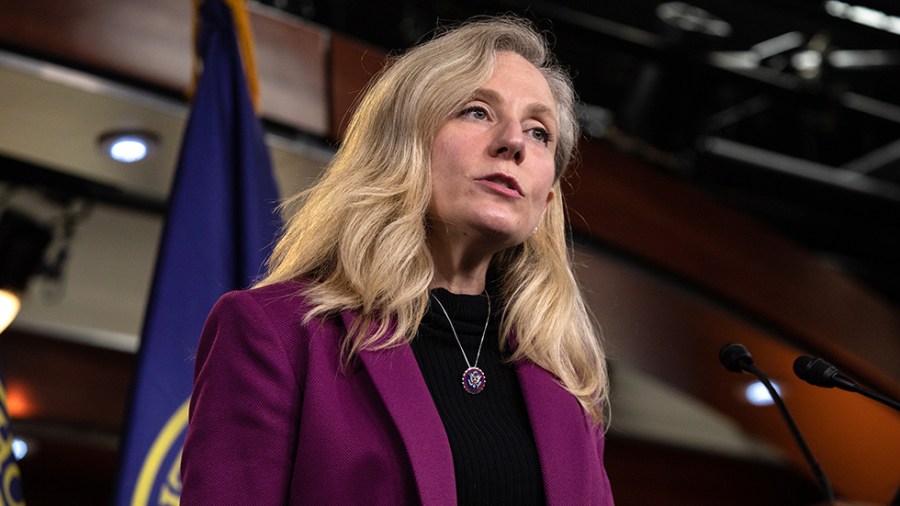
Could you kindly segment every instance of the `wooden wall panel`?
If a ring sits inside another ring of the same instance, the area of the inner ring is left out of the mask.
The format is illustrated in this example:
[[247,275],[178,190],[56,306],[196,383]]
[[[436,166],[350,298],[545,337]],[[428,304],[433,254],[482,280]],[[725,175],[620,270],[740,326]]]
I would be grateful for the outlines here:
[[817,503],[820,498],[818,491],[810,480],[790,469],[767,463],[737,460],[722,456],[624,438],[610,433],[606,446],[606,466],[611,481],[617,506],[641,506],[654,505],[677,506],[755,506],[766,505],[789,506],[807,506]]
[[373,76],[377,74],[386,63],[387,57],[383,51],[361,42],[336,34],[332,38],[332,43],[330,55],[331,69],[331,122],[332,128],[329,136],[334,139],[342,138],[359,96]]
[[131,385],[131,379],[136,360],[133,354],[108,350],[8,329],[0,337],[0,365],[7,388],[12,431],[18,437],[23,437],[31,446],[29,453],[20,464],[24,493],[27,504],[34,506],[64,506],[107,504],[114,488],[117,466],[117,447]]
[[737,311],[744,312],[810,351],[825,354],[848,371],[894,397],[900,397],[900,317],[897,310],[830,265],[747,217],[716,202],[699,190],[675,180],[600,141],[589,141],[581,146],[582,163],[568,199],[573,228],[582,235],[609,243],[721,299]]
[[329,82],[327,64],[329,33],[323,29],[252,2],[251,16],[252,26],[257,49],[257,64],[261,87],[260,112],[265,118],[294,127],[316,136],[325,136],[331,131],[328,103],[328,90]]
[[65,425],[114,434],[120,430],[124,413],[124,406],[129,394],[135,358],[133,354],[92,347],[71,342],[7,330],[0,340],[0,365],[7,388],[9,415],[19,421]]
[[50,57],[56,60],[67,61],[174,90],[185,90],[190,81],[192,64],[191,37],[192,2],[178,0],[86,0],[75,2],[63,2],[51,0],[35,0],[27,2],[6,2],[0,20],[0,38],[6,44]]
[[[718,361],[718,350],[729,341],[743,343],[750,351],[757,366],[779,384],[785,401],[823,468],[829,475],[836,491],[852,499],[886,503],[900,485],[900,414],[861,396],[839,390],[818,388],[807,384],[794,376],[792,368],[793,359],[804,351],[798,346],[783,342],[750,319],[678,283],[672,283],[639,265],[629,265],[621,260],[580,246],[576,259],[579,277],[587,287],[587,299],[602,327],[612,371],[612,394],[616,395],[616,365],[623,364],[635,367],[729,416],[748,433],[782,451],[800,474],[809,475],[808,467],[784,420],[774,406],[753,407],[744,397],[744,388],[755,381],[755,376],[729,372]],[[613,409],[612,428],[617,428],[617,416]],[[711,477],[718,470],[709,470]]]
[[[81,0],[74,2],[47,0],[31,0],[27,2],[5,2],[0,20],[0,44],[58,61],[180,93],[188,90],[192,77],[192,2],[185,0]],[[261,89],[261,115],[316,135],[325,136],[329,130],[329,113],[327,98],[326,55],[329,33],[324,29],[253,3],[250,9]]]

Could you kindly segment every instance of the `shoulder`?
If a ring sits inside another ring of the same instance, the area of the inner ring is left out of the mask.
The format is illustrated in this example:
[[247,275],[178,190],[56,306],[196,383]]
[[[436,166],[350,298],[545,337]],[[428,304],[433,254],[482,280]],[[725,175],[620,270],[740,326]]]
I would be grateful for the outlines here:
[[289,281],[250,289],[227,292],[217,301],[208,317],[204,334],[259,347],[265,344],[279,348],[289,356],[295,356],[308,346],[323,345],[332,346],[344,332],[340,319],[332,318],[308,318],[312,305],[304,294],[308,283],[301,281]]
[[290,281],[244,290],[237,290],[228,292],[221,296],[215,304],[210,314],[210,320],[215,321],[221,318],[247,320],[247,323],[274,327],[292,326],[303,319],[310,310],[311,306],[304,294],[307,284],[299,281]]
[[257,306],[265,310],[277,310],[287,306],[304,307],[308,305],[304,292],[308,284],[302,281],[287,281],[250,289],[229,291],[220,297],[214,308],[221,310],[222,306],[229,308],[245,307],[249,305]]

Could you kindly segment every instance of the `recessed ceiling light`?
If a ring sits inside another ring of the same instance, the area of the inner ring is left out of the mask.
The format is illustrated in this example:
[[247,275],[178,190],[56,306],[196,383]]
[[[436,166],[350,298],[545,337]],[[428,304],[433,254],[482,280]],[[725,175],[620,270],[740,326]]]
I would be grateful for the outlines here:
[[100,139],[100,147],[105,154],[114,160],[124,163],[133,163],[141,161],[151,155],[157,143],[157,138],[154,134],[147,132],[112,132],[103,135]]

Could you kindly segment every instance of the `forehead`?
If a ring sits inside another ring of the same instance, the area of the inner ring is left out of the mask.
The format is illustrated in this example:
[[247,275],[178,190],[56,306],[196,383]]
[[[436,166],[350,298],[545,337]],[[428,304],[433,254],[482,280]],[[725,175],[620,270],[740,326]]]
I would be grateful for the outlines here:
[[488,80],[481,86],[482,90],[496,92],[506,99],[518,102],[540,111],[551,114],[555,118],[557,114],[557,105],[549,85],[543,73],[519,54],[507,51],[500,51],[496,55],[492,72]]

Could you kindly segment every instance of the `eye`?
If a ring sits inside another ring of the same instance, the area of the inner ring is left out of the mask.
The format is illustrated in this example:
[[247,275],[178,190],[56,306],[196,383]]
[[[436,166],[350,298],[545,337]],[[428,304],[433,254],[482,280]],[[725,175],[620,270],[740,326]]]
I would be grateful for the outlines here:
[[541,127],[535,127],[530,130],[532,137],[546,145],[547,145],[553,140],[553,135],[547,130]]
[[487,110],[483,107],[478,105],[470,105],[463,110],[460,115],[465,116],[471,117],[478,120],[483,120],[488,118],[488,114]]

